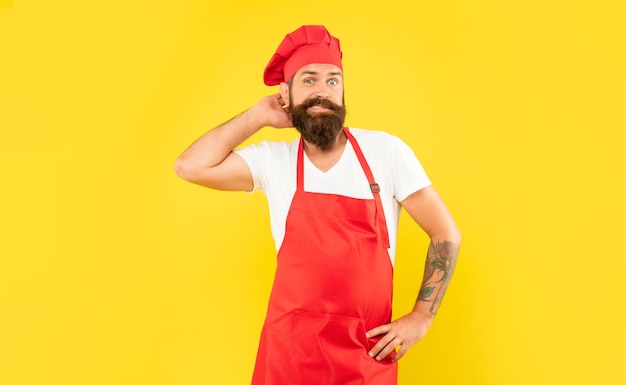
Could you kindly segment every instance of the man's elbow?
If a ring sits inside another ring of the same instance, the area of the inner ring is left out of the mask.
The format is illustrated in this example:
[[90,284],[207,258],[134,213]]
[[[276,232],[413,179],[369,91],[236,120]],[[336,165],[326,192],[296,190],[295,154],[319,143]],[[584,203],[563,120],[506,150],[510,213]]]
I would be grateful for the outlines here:
[[174,164],[174,172],[181,178],[189,182],[213,189],[229,191],[251,191],[254,187],[252,176],[249,169],[241,157],[232,157],[224,159],[221,163],[212,166],[188,159],[183,155],[176,160]]
[[447,237],[452,241],[458,244],[460,244],[462,239],[461,231],[460,230],[458,226],[457,226],[455,222],[448,230],[448,235]]
[[431,234],[431,239],[436,240],[444,241],[448,241],[458,245],[462,242],[461,241],[462,237],[461,232],[457,225],[453,221],[445,226],[441,228],[437,231]]
[[177,176],[187,181],[191,182],[195,182],[196,178],[197,172],[196,168],[189,162],[181,156],[181,157],[177,158],[174,164],[174,170]]
[[191,162],[180,156],[174,163],[174,170],[177,176],[186,181],[209,188],[221,190],[226,188],[222,188],[222,179],[220,179],[220,173],[213,167],[203,167],[198,165],[197,163]]

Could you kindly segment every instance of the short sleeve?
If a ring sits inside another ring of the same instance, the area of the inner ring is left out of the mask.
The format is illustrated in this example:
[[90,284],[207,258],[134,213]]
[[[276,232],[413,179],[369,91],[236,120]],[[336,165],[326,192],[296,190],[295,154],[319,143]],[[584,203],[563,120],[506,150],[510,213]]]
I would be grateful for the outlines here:
[[[257,145],[252,145],[236,150],[235,153],[242,157],[247,164],[251,172],[254,184],[253,191],[258,190],[266,194],[270,194],[274,191],[280,191],[286,183],[289,186],[295,183],[295,167],[291,168],[291,153],[295,151],[295,145],[282,142],[263,141]],[[289,183],[290,177],[294,179],[293,183]]]
[[392,163],[395,196],[397,201],[401,202],[413,193],[423,188],[432,185],[422,165],[409,146],[396,136],[391,140],[392,149],[391,153],[393,158]]
[[233,151],[238,155],[242,157],[250,169],[254,184],[253,188],[250,192],[257,190],[263,191],[263,180],[262,176],[263,170],[263,163],[267,158],[264,154],[267,150],[267,145],[265,142],[258,145],[252,145]]

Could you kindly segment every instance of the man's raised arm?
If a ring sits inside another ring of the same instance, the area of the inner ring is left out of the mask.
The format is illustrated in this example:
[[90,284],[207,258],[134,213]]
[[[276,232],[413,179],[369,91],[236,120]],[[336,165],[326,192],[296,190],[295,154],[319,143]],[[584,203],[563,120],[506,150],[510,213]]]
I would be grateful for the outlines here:
[[278,93],[263,98],[251,108],[208,132],[199,138],[186,150],[176,160],[174,168],[178,176],[190,182],[218,190],[249,191],[253,189],[253,181],[249,168],[243,159],[232,151],[246,139],[265,126],[280,128],[292,127],[291,116],[287,108],[283,108],[284,104]]

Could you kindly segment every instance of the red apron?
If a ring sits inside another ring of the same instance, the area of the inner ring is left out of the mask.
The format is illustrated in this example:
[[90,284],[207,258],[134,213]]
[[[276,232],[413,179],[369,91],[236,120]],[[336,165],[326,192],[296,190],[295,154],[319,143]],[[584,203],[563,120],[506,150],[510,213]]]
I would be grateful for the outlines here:
[[357,142],[348,130],[344,128],[370,184],[375,199],[359,199],[339,195],[305,192],[303,186],[303,145],[300,139],[297,163],[297,186],[287,218],[285,237],[277,257],[277,269],[268,307],[268,311],[262,332],[252,381],[252,385],[393,385],[397,383],[397,364],[387,358],[379,362],[367,354],[378,339],[366,339],[365,333],[372,328],[390,322],[392,297],[392,267],[387,250],[389,246],[387,229],[377,185]]

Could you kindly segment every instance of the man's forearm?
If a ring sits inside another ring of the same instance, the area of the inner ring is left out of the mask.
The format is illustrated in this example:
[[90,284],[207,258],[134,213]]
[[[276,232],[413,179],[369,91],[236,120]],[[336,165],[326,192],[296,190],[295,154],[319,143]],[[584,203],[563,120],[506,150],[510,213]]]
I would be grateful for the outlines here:
[[431,241],[428,250],[425,266],[423,282],[420,291],[414,310],[423,312],[427,309],[433,316],[437,313],[449,284],[455,268],[460,243],[451,241],[445,240],[443,241]]
[[195,169],[210,168],[220,163],[229,155],[232,150],[246,139],[259,130],[263,126],[255,116],[253,111],[250,109],[237,116],[206,133],[195,141],[176,161],[176,166],[177,170],[184,169],[189,172]]
[[[419,296],[412,311],[388,324],[378,326],[370,330],[366,334],[368,338],[385,334],[369,352],[370,356],[381,360],[400,345],[401,347],[392,360],[397,361],[405,354],[411,346],[423,338],[433,321],[449,283],[455,266],[460,242],[447,240],[437,241],[433,240],[429,247],[423,281]],[[456,231],[458,238],[451,233],[450,239],[460,239],[460,234]]]

